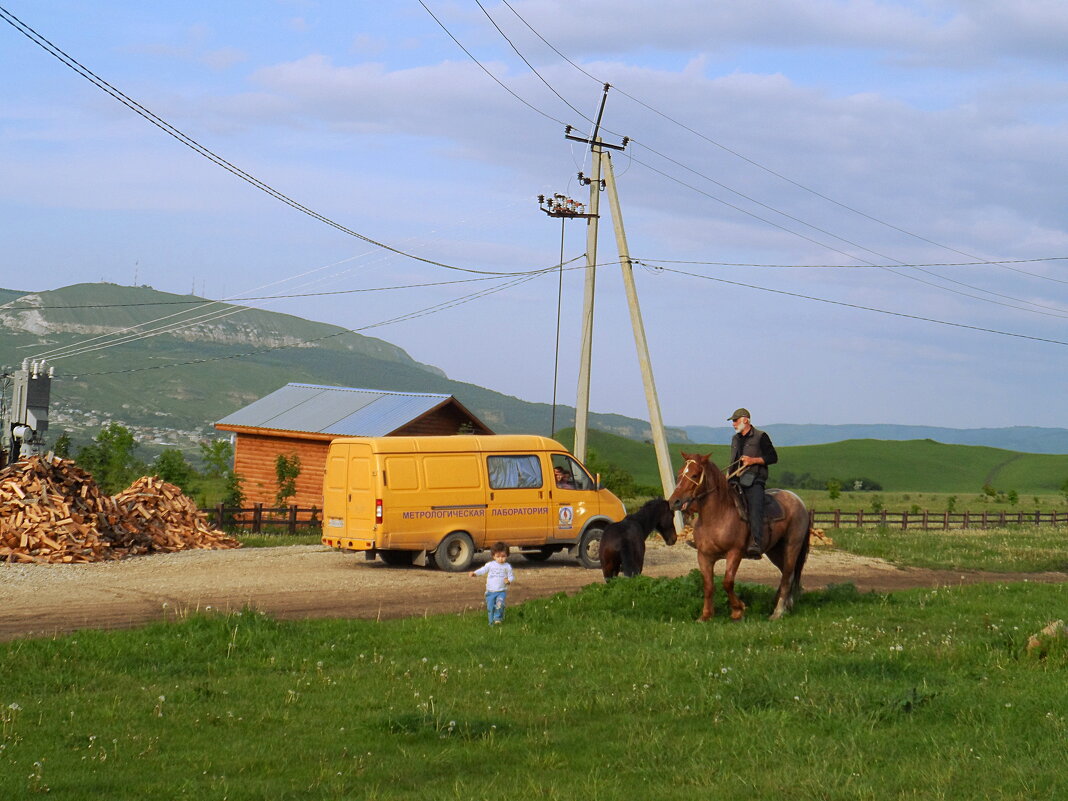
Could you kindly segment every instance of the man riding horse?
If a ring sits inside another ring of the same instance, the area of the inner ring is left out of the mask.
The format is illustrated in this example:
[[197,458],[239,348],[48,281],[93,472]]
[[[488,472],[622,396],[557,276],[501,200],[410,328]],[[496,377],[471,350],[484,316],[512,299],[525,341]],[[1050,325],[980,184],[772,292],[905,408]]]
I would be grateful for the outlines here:
[[747,502],[750,537],[745,556],[750,559],[760,559],[764,551],[764,522],[765,488],[768,477],[768,467],[778,461],[777,453],[768,434],[752,426],[750,412],[745,408],[738,408],[729,419],[735,431],[731,444],[730,482],[741,488]]

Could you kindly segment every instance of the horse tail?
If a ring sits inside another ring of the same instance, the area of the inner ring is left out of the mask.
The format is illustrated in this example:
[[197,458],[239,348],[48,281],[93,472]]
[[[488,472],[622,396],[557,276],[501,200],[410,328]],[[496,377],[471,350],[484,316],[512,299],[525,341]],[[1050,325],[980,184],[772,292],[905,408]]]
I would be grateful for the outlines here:
[[796,593],[800,593],[800,583],[802,571],[806,562],[810,547],[811,535],[811,526],[806,525],[802,545],[797,559],[794,566],[792,580],[792,585]]

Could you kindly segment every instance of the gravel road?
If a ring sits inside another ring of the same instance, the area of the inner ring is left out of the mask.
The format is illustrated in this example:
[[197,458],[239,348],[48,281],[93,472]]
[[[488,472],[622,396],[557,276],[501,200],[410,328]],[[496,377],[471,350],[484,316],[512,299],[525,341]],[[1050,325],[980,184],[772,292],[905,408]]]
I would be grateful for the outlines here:
[[[480,607],[483,580],[415,567],[391,567],[356,554],[338,552],[320,545],[218,550],[201,550],[137,557],[121,561],[81,565],[28,565],[0,563],[0,641],[23,636],[49,636],[85,628],[124,628],[177,617],[199,609],[229,611],[252,607],[283,619],[323,618],[389,618],[459,612]],[[835,583],[852,582],[861,590],[887,591],[904,588],[988,581],[1068,581],[1066,573],[1002,574],[898,568],[881,560],[858,557],[831,549],[812,548],[803,584],[809,590]],[[529,562],[514,554],[510,559],[518,575],[510,592],[509,605],[560,592],[573,592],[590,583],[602,580],[599,571],[584,569],[574,560],[561,553],[542,563]],[[683,575],[696,567],[696,552],[682,543],[669,547],[651,540],[647,553],[645,575],[668,577]],[[766,560],[742,563],[739,580],[777,584],[779,572]]]

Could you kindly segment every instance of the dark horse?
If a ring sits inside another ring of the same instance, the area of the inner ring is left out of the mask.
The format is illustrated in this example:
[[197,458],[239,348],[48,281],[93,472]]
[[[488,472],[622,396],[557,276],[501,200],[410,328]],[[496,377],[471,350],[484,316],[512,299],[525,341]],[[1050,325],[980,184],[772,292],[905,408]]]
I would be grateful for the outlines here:
[[668,502],[663,499],[654,499],[646,503],[636,512],[628,515],[621,521],[610,524],[602,532],[599,551],[602,571],[606,581],[622,573],[628,577],[641,574],[644,566],[645,541],[653,529],[658,530],[668,546],[676,543],[677,535],[674,523],[674,515]]
[[[708,456],[682,453],[684,464],[678,475],[677,485],[669,500],[672,509],[697,514],[693,535],[704,586],[704,604],[700,620],[705,621],[713,616],[714,566],[719,559],[727,558],[723,585],[728,597],[732,620],[741,620],[746,606],[734,593],[735,575],[745,552],[749,535],[748,523],[742,519],[732,496],[734,492],[721,472]],[[808,554],[809,542],[809,514],[801,498],[786,490],[769,490],[768,494],[777,500],[784,513],[782,519],[773,521],[766,531],[766,555],[783,573],[771,619],[777,619],[792,609],[800,590],[800,577]]]

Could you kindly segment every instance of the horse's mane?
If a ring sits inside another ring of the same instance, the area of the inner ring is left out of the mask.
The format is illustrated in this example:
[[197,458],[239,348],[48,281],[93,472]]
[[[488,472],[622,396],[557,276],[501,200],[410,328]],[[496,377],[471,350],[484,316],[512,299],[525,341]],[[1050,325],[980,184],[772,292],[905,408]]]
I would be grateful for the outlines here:
[[648,501],[636,511],[628,516],[640,524],[644,530],[650,531],[655,528],[659,517],[661,505],[668,503],[662,498],[657,498]]
[[726,477],[719,467],[715,464],[709,455],[705,465],[705,481],[710,492],[718,492],[727,490],[727,481]]

